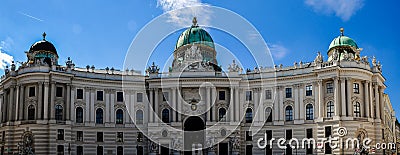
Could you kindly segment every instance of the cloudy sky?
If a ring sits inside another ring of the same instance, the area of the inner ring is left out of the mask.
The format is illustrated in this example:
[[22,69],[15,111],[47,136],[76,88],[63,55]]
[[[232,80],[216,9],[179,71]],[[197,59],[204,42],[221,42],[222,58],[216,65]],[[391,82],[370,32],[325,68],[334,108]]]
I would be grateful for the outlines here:
[[[29,2],[21,0],[4,0],[0,6],[0,74],[4,74],[2,69],[13,60],[18,61],[26,61],[25,51],[35,42],[42,39],[41,35],[45,30],[48,40],[55,44],[60,58],[59,63],[64,64],[66,59],[70,56],[78,66],[94,65],[98,68],[112,67],[122,68],[125,55],[136,34],[148,23],[163,13],[184,7],[202,5],[215,6],[225,8],[239,14],[251,23],[260,33],[266,42],[271,52],[275,64],[283,64],[287,66],[299,61],[312,62],[319,50],[326,60],[327,49],[332,39],[338,36],[340,27],[345,27],[345,35],[352,37],[363,50],[361,55],[376,56],[382,64],[387,87],[385,92],[389,94],[399,117],[400,115],[400,95],[398,95],[400,83],[396,81],[400,75],[398,57],[400,56],[397,45],[400,45],[399,34],[400,36],[398,16],[400,11],[397,7],[400,3],[394,0],[389,1],[355,0],[283,0],[279,1],[251,0],[221,0],[217,1],[205,0],[151,0],[109,1],[90,1],[66,0]],[[192,16],[202,16],[200,25],[207,25],[214,13],[207,10],[198,9],[193,12],[182,12],[170,14],[170,22],[184,28],[191,25]],[[172,53],[179,33],[173,33],[155,49],[168,54]],[[236,44],[227,40],[217,31],[209,30],[215,42],[225,47],[234,47]]]

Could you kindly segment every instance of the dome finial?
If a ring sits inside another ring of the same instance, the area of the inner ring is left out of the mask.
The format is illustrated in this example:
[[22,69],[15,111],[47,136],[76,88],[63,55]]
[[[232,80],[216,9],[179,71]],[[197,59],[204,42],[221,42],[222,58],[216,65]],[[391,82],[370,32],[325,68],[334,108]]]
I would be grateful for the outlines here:
[[194,24],[191,26],[197,26],[197,18],[195,17],[193,17],[192,23]]
[[344,36],[344,28],[342,27],[340,28],[341,36]]
[[46,36],[46,35],[45,31],[42,35],[43,36],[43,40],[45,40]]

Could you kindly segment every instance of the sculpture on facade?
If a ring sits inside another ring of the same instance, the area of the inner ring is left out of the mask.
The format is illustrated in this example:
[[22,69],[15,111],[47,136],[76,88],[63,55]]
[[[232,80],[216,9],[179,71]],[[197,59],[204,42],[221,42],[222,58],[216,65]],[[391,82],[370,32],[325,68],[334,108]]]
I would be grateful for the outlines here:
[[317,55],[315,59],[314,58],[314,63],[317,64],[322,63],[323,62],[323,58],[320,52],[317,52]]

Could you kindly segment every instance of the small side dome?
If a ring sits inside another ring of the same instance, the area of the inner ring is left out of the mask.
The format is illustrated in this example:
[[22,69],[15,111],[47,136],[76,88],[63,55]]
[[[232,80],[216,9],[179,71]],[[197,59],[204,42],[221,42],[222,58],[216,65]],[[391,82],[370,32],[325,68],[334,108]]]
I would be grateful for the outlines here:
[[334,47],[341,46],[348,46],[353,47],[357,49],[358,49],[358,47],[356,43],[352,38],[343,35],[344,29],[342,28],[339,30],[341,31],[341,35],[333,39],[333,40],[330,44],[328,52],[329,51]]
[[50,42],[45,39],[46,35],[46,33],[43,33],[43,40],[41,40],[35,43],[30,47],[29,52],[29,53],[33,53],[37,51],[43,51],[53,53],[54,55],[58,55],[57,52],[57,51],[54,45]]
[[189,28],[184,31],[179,37],[176,44],[175,50],[179,48],[180,47],[190,44],[196,43],[198,44],[202,44],[208,46],[212,48],[215,48],[213,40],[208,32],[201,28],[197,25],[197,20],[195,17],[193,20],[193,25]]

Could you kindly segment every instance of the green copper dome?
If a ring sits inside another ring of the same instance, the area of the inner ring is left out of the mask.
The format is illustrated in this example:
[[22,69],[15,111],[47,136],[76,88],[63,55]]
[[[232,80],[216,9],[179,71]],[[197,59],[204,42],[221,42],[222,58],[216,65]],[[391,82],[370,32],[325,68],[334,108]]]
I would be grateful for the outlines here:
[[355,41],[352,39],[348,37],[343,35],[343,29],[341,29],[341,35],[334,39],[333,40],[330,45],[328,52],[331,48],[339,46],[347,46],[356,47],[354,48],[358,49],[358,47]]
[[213,48],[215,47],[214,44],[213,40],[208,32],[198,26],[197,27],[197,22],[195,18],[193,20],[193,25],[189,28],[184,31],[179,37],[177,41],[175,49],[177,49],[182,46],[195,43],[200,44],[202,44],[210,47]]

